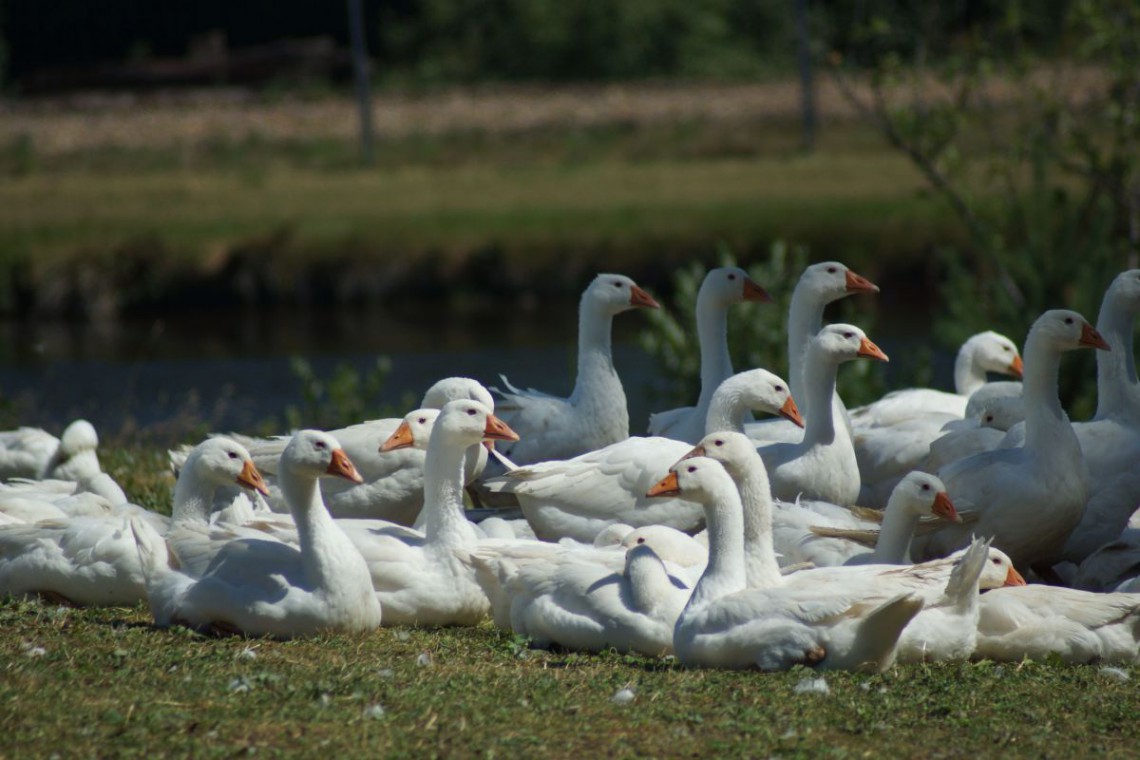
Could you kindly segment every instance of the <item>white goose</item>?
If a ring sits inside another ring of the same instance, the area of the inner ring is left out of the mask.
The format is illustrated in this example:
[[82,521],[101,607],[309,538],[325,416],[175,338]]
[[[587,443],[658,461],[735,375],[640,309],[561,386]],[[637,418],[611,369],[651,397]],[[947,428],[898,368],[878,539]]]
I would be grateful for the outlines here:
[[53,478],[76,481],[93,477],[101,472],[96,452],[98,437],[94,427],[88,421],[80,419],[74,421],[67,426],[59,439],[39,428],[23,427],[13,431],[0,432],[0,480],[15,478]]
[[736,267],[721,267],[709,271],[702,283],[697,296],[696,309],[697,336],[700,352],[701,391],[696,406],[679,408],[649,415],[648,435],[665,437],[693,444],[704,435],[707,415],[714,393],[723,382],[733,375],[732,363],[728,348],[727,311],[732,304],[748,301],[766,302],[771,300],[769,295],[749,277],[745,271]]
[[950,526],[915,540],[916,555],[924,557],[942,556],[968,543],[971,534],[994,538],[994,545],[1006,552],[1019,567],[1055,556],[1081,517],[1088,495],[1088,474],[1078,442],[1059,401],[1057,381],[1062,352],[1084,347],[1109,349],[1103,338],[1076,311],[1050,310],[1036,320],[1026,339],[1024,393],[1027,438],[1024,447],[984,452],[944,467],[939,474],[958,510],[978,512],[979,520],[967,526]]
[[705,457],[694,457],[679,463],[649,493],[699,499],[705,508],[709,539],[709,563],[674,627],[674,649],[685,665],[732,668],[786,669],[798,664],[834,669],[884,670],[893,664],[897,640],[906,624],[923,608],[922,598],[905,594],[885,597],[866,585],[860,593],[851,587],[846,593],[780,588],[746,588],[741,503],[732,481],[719,463]]
[[[390,453],[380,453],[378,447],[400,426],[401,418],[386,418],[361,423],[328,432],[338,440],[364,480],[360,485],[343,479],[324,479],[319,482],[329,513],[338,518],[374,518],[412,526],[423,504],[423,480],[424,450],[409,448]],[[424,395],[421,408],[439,409],[449,401],[460,399],[475,399],[493,410],[494,402],[490,392],[477,381],[463,377],[447,377],[433,384]],[[238,436],[238,440],[246,445],[254,461],[266,476],[271,490],[269,502],[277,510],[285,509],[286,505],[275,483],[278,460],[289,440],[288,436],[266,439],[252,439]],[[487,449],[477,445],[470,450],[466,465],[468,484],[480,475],[487,461]],[[230,499],[233,494],[222,494],[221,498]]]
[[[158,515],[142,515],[130,508],[100,516],[68,516],[64,519],[46,520],[37,523],[0,527],[0,592],[16,594],[36,593],[82,605],[130,605],[145,598],[144,580],[135,543],[128,520],[147,522]],[[185,470],[179,481],[180,486],[192,480],[208,484],[209,497],[218,485],[238,483],[252,488],[260,481],[246,451],[235,443],[219,441],[211,444],[217,456],[203,457],[198,464]],[[188,489],[176,487],[174,505],[176,515],[187,508]],[[163,526],[161,519],[153,524]]]
[[[479,537],[475,528],[464,516],[463,494],[464,460],[467,449],[483,440],[514,441],[518,436],[481,402],[458,400],[446,404],[435,422],[428,445],[425,467],[423,523],[423,533],[406,529],[369,529],[366,536],[354,536],[355,545],[363,554],[383,610],[383,624],[454,625],[474,625],[487,615],[490,602],[476,581],[474,570],[460,559],[457,551],[469,548]],[[398,447],[411,446],[409,441],[393,444]]]
[[623,440],[629,436],[629,420],[625,394],[612,362],[612,320],[617,314],[636,307],[659,308],[659,304],[628,277],[614,274],[600,274],[584,291],[579,308],[579,323],[577,376],[573,392],[567,400],[531,390],[524,391],[510,385],[504,377],[505,392],[494,388],[504,399],[499,408],[502,418],[523,437],[516,445],[506,448],[503,453],[517,464],[568,458]]
[[889,427],[904,421],[933,414],[945,414],[958,418],[964,417],[969,397],[985,383],[989,372],[1012,375],[1020,379],[1023,373],[1023,363],[1016,346],[1009,338],[993,331],[986,331],[972,336],[962,344],[956,357],[954,372],[955,393],[950,393],[927,388],[916,388],[893,391],[877,401],[850,411],[850,419],[854,427]]
[[152,613],[159,628],[179,623],[197,629],[282,638],[311,635],[324,630],[357,632],[373,629],[380,624],[380,609],[364,560],[338,528],[324,507],[317,482],[320,477],[333,476],[360,481],[360,476],[333,436],[316,431],[301,431],[294,435],[282,454],[278,477],[300,535],[300,548],[265,539],[237,539],[225,545],[201,577],[189,576],[172,564],[165,540],[142,521],[132,520]]
[[800,497],[822,500],[843,506],[854,505],[859,494],[860,482],[858,467],[848,430],[842,419],[836,419],[835,410],[830,401],[835,395],[836,377],[840,363],[863,357],[887,361],[887,356],[856,326],[834,323],[823,328],[812,340],[805,359],[806,401],[815,412],[808,414],[802,440],[797,443],[773,443],[759,449],[768,470],[774,497],[790,501]]
[[[704,514],[690,502],[646,498],[645,491],[659,479],[662,464],[675,461],[692,447],[687,443],[663,437],[633,437],[564,461],[543,462],[514,469],[502,477],[485,481],[488,490],[515,494],[523,513],[540,539],[553,540],[566,537],[588,543],[609,523],[622,522],[636,527],[661,524],[689,532],[698,529]],[[757,369],[735,375],[722,383],[711,401],[707,417],[708,430],[740,429],[748,409],[778,414],[798,424],[803,424],[786,382],[766,370]]]
[[[790,305],[787,325],[789,373],[792,393],[805,417],[810,402],[807,396],[804,362],[811,340],[821,329],[824,309],[830,303],[855,293],[877,293],[880,289],[865,278],[855,273],[839,262],[829,261],[808,266],[797,283]],[[759,443],[786,441],[794,443],[803,437],[800,431],[780,421],[769,420],[748,425],[746,432]],[[837,394],[832,400],[836,417],[843,420],[845,426],[849,425],[845,407]]]

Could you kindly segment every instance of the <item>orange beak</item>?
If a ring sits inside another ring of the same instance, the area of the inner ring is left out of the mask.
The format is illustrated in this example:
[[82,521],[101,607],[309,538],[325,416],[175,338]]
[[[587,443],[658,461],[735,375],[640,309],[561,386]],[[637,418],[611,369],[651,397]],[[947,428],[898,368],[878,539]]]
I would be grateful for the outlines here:
[[678,496],[681,492],[678,481],[678,477],[675,472],[671,472],[647,491],[646,496],[650,497],[661,496]]
[[860,356],[874,359],[885,362],[889,362],[889,358],[880,348],[867,338],[865,336],[861,341],[860,347],[857,353]]
[[331,462],[326,472],[331,475],[341,477],[358,484],[364,482],[362,477],[358,472],[350,459],[343,449],[337,449],[332,452]]
[[846,289],[849,294],[862,292],[873,293],[879,292],[879,287],[867,279],[848,269],[845,276],[846,284]]
[[805,426],[803,419],[793,398],[789,396],[780,409],[779,414],[792,422],[799,427],[804,428]]
[[488,414],[484,431],[484,439],[489,440],[518,441],[519,437],[507,424],[492,414]]
[[943,491],[938,493],[935,497],[932,509],[933,514],[949,521],[954,522],[962,522],[947,493]]
[[636,285],[632,285],[630,301],[631,306],[650,308],[660,308],[659,303],[654,300],[648,293]]
[[1019,379],[1023,378],[1024,367],[1022,358],[1020,356],[1016,356],[1009,366],[1008,371],[1009,374]]
[[749,278],[745,278],[743,286],[743,296],[745,301],[768,302],[772,300],[770,295],[761,287]]
[[1102,350],[1111,351],[1109,344],[1104,339],[1091,325],[1085,323],[1082,329],[1082,334],[1079,341],[1080,345],[1094,348]]
[[1015,568],[1011,566],[1008,571],[1004,584],[1004,586],[1023,586],[1027,584],[1024,578]]
[[391,451],[410,447],[414,445],[414,437],[411,429],[407,421],[402,421],[398,427],[388,439],[380,445],[379,452],[383,453]]
[[259,492],[265,496],[269,496],[269,491],[263,479],[262,475],[251,460],[246,460],[241,471],[235,481],[243,487],[252,489]]

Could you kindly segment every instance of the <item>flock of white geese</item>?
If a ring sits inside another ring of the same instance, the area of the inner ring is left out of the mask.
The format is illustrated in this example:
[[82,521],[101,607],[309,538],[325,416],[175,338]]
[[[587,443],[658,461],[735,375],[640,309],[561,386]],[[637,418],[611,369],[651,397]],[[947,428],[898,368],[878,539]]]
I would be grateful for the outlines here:
[[[1140,452],[1140,390],[1133,358],[1133,324],[1140,305],[1140,269],[1123,272],[1108,286],[1095,328],[1073,310],[1048,310],[1030,325],[1023,350],[996,332],[978,334],[962,345],[955,368],[955,392],[901,389],[866,407],[847,411],[837,390],[842,363],[888,358],[856,325],[823,323],[824,307],[840,298],[879,289],[836,261],[808,266],[795,288],[788,317],[788,382],[761,368],[734,374],[726,340],[731,305],[769,297],[742,269],[710,270],[696,300],[702,388],[694,406],[652,414],[648,437],[630,437],[625,393],[611,358],[612,319],[623,311],[659,305],[627,276],[599,274],[580,299],[577,377],[569,399],[511,387],[493,394],[475,380],[453,376],[437,382],[405,418],[373,420],[332,431],[304,430],[269,439],[219,435],[170,455],[178,476],[169,518],[137,506],[99,466],[95,428],[77,420],[58,438],[31,427],[0,434],[0,593],[41,596],[80,605],[122,605],[147,600],[157,626],[286,638],[327,630],[362,632],[384,625],[473,626],[488,618],[543,645],[676,656],[685,665],[772,670],[801,666],[880,671],[899,661],[1060,657],[1067,662],[1140,662]],[[1058,370],[1065,351],[1097,349],[1098,409],[1092,420],[1071,425],[1058,398]],[[468,519],[467,493],[518,505],[523,519]],[[1010,375],[1021,382],[987,382],[988,372]]]

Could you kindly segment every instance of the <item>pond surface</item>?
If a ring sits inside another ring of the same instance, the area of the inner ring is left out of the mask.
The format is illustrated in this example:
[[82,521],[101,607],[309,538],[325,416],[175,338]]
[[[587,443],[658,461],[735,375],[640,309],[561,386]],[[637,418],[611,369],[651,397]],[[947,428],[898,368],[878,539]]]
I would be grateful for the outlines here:
[[[380,355],[391,358],[391,370],[377,403],[399,408],[418,399],[430,384],[447,375],[467,375],[488,384],[498,384],[500,372],[521,388],[531,386],[559,395],[568,395],[573,385],[576,335],[575,303],[569,302],[530,312],[432,309],[420,314],[373,309],[233,309],[127,318],[109,325],[35,321],[0,323],[0,394],[19,403],[20,423],[41,426],[56,432],[71,419],[84,416],[109,436],[140,429],[171,439],[180,439],[197,422],[213,430],[252,430],[274,420],[283,426],[287,406],[303,407],[302,382],[292,367],[293,357],[305,357],[319,377],[327,377],[342,363],[367,373]],[[632,433],[641,433],[665,386],[652,359],[637,346],[636,335],[647,323],[634,312],[615,319],[614,357],[628,395]],[[881,319],[873,337],[890,354],[915,340],[885,327],[907,321]],[[935,380],[944,388],[949,381],[952,356],[935,355]]]

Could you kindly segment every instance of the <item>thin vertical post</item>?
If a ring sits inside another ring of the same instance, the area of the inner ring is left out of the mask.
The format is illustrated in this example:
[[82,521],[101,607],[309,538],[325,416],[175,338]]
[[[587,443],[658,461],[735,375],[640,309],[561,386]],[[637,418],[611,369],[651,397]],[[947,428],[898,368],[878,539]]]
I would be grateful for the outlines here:
[[807,0],[794,0],[795,23],[797,38],[797,54],[801,83],[802,123],[802,138],[804,150],[809,151],[815,150],[816,112],[812,72],[811,49],[807,18]]
[[365,165],[371,165],[374,159],[372,113],[370,86],[370,67],[366,47],[361,0],[348,0],[349,27],[352,50],[353,65],[360,124],[360,136],[362,160]]

